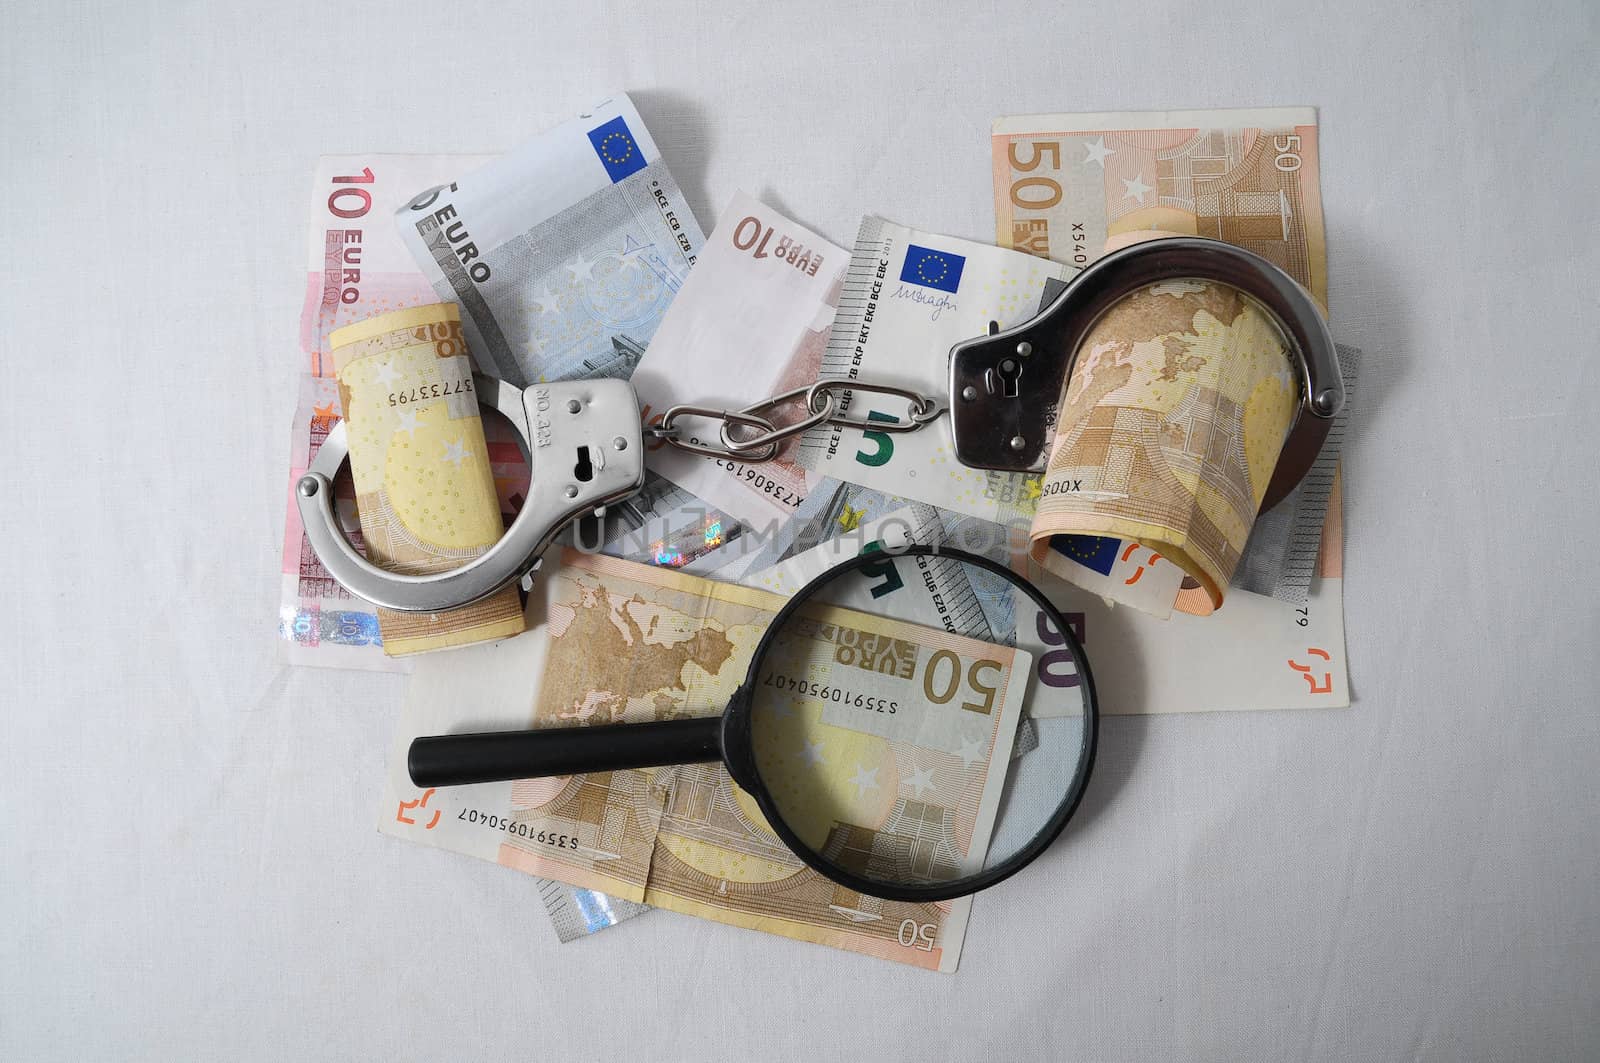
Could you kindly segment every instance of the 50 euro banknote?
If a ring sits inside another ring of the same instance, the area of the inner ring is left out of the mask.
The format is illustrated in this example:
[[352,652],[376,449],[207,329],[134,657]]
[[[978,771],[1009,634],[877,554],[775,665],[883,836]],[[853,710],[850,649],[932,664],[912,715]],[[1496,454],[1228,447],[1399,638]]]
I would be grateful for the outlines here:
[[[1297,506],[1288,517],[1316,525],[1285,540],[1285,549],[1310,549],[1312,561],[1303,595],[1291,602],[1235,585],[1228,610],[1205,618],[1177,611],[1167,620],[1113,604],[1036,566],[1028,570],[1026,529],[993,524],[847,482],[829,481],[814,488],[792,526],[749,559],[753,562],[738,580],[786,594],[828,566],[896,536],[974,551],[1029,575],[1057,607],[1088,656],[1103,715],[1123,715],[1345,707],[1350,700],[1342,605],[1342,522],[1337,478],[1330,462],[1312,474],[1332,477],[1322,507]],[[1039,683],[1060,688],[1029,703],[1032,718],[1073,712],[1073,701],[1062,696],[1077,686],[1077,676],[1059,641],[1028,605],[981,587],[972,587],[996,639],[1015,625],[1018,639],[1033,652]],[[956,605],[957,616],[973,616],[959,580],[929,588]],[[914,592],[904,615],[914,620],[925,605]],[[1272,557],[1261,558],[1262,568],[1277,567]]]
[[997,243],[1081,269],[1106,252],[1148,231],[1213,238],[1246,248],[1285,270],[1326,307],[1327,263],[1319,178],[1319,149],[1315,111],[1309,108],[1259,108],[1226,110],[1024,115],[996,118],[991,135]]
[[[1035,560],[1069,582],[1160,616],[1176,608],[1204,616],[1220,606],[1242,556],[1297,401],[1297,381],[1282,335],[1266,313],[1227,287],[1199,278],[1167,281],[1133,294],[1109,313],[1086,339],[1061,402],[1033,534]],[[1284,269],[1326,307],[1326,254],[1320,198],[1316,115],[1308,109],[1281,108],[1231,111],[1036,115],[997,119],[991,137],[998,242],[1078,268],[1121,246],[1154,236],[1198,235],[1242,246]]]
[[[996,118],[991,133],[997,243],[1080,269],[1110,251],[1156,234],[1199,235],[1239,245],[1282,268],[1327,308],[1327,254],[1320,190],[1320,146],[1315,112],[1307,107],[1232,110],[1031,115]],[[1315,466],[1291,496],[1254,522],[1224,608],[1209,616],[1210,597],[1202,587],[1151,596],[1144,611],[1107,608],[1095,578],[1149,582],[1153,552],[1116,539],[1109,524],[1061,551],[1049,550],[1042,586],[1058,604],[1083,616],[1083,639],[1108,713],[1338,707],[1350,704],[1343,610],[1343,529],[1338,451],[1346,430],[1341,413]],[[1080,478],[1067,464],[1086,455],[1081,431],[1056,464],[1056,483]],[[1340,348],[1346,393],[1354,398],[1359,352]],[[1216,331],[1217,315],[1192,313],[1186,324]],[[1202,336],[1198,328],[1178,330],[1185,349]],[[1165,622],[1152,615],[1167,601],[1179,606]],[[1054,530],[1041,515],[1034,532],[1048,540]],[[1080,427],[1093,415],[1090,402],[1074,420]]]
[[[418,662],[396,732],[380,818],[380,830],[633,901],[933,969],[954,970],[964,936],[971,900],[924,903],[887,901],[841,887],[807,868],[771,831],[756,803],[718,764],[683,765],[420,791],[405,774],[406,750],[417,735],[470,729],[564,727],[716,714],[746,674],[755,645],[785,599],[758,590],[569,551],[533,597],[528,634]],[[974,754],[966,747],[908,749],[874,737],[866,725],[834,720],[820,731],[821,741],[855,751],[823,770],[874,778],[875,809],[851,830],[892,832],[909,818],[892,814],[899,804],[924,794],[904,770],[915,764],[961,781],[942,848],[982,861],[984,840],[998,812],[999,788],[990,764],[1006,765],[1021,714],[1024,684],[1005,682],[987,742]],[[996,658],[1003,678],[1028,667],[1027,654],[886,618],[835,609],[837,621],[904,641],[924,659],[941,650]],[[856,669],[849,681],[890,684],[917,680]],[[835,793],[850,792],[841,773]]]

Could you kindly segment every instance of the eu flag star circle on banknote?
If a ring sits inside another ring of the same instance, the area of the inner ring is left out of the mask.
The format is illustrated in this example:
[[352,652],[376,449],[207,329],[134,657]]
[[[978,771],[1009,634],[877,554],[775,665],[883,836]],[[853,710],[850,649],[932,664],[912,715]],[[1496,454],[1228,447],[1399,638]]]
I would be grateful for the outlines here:
[[911,243],[907,248],[906,256],[900,276],[901,281],[944,291],[953,294],[957,292],[966,260],[964,256],[932,249]]
[[1120,540],[1116,538],[1088,535],[1055,535],[1050,540],[1051,548],[1066,557],[1100,574],[1109,576],[1115,563]]
[[588,137],[613,184],[644,168],[647,164],[642,151],[630,131],[624,118],[620,116],[588,132]]

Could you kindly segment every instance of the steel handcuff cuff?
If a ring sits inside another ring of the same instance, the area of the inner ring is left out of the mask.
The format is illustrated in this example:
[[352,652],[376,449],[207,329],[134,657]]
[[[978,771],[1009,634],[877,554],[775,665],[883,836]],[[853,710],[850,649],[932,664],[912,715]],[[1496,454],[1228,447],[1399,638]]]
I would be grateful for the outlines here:
[[[334,508],[333,481],[349,455],[344,422],[332,429],[297,486],[296,499],[307,538],[327,572],[350,592],[381,607],[408,612],[437,612],[476,602],[515,580],[528,590],[545,550],[562,530],[583,516],[636,494],[644,485],[644,437],[648,433],[691,452],[753,462],[771,459],[783,439],[824,423],[883,431],[913,431],[937,419],[944,404],[914,391],[853,379],[827,378],[737,411],[688,404],[668,410],[657,426],[645,429],[632,385],[605,379],[535,384],[524,388],[475,373],[479,403],[501,412],[515,429],[531,469],[530,495],[506,532],[485,554],[450,572],[409,576],[380,569],[359,554],[341,530]],[[1197,236],[1145,241],[1110,253],[1083,269],[1037,316],[1020,325],[959,343],[949,353],[948,400],[956,458],[969,467],[1015,473],[1044,471],[1059,400],[1082,342],[1110,307],[1136,291],[1164,281],[1201,280],[1231,286],[1253,301],[1278,325],[1299,372],[1301,399],[1261,505],[1262,512],[1284,499],[1310,469],[1345,398],[1335,345],[1314,299],[1291,277],[1267,260],[1233,245]],[[908,415],[897,422],[853,420],[841,412],[840,394],[862,391],[890,393],[909,402]],[[681,437],[675,422],[692,415],[721,421],[721,446]],[[806,417],[780,427],[767,415],[796,400],[804,404]],[[574,475],[574,460],[580,447],[588,447],[587,480]]]

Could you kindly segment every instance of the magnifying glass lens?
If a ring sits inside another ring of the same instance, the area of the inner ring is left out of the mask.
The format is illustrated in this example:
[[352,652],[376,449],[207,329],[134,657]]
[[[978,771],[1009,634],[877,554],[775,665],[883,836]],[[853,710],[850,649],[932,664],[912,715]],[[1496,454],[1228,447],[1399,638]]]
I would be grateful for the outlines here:
[[936,890],[951,896],[964,882],[978,888],[1030,858],[1055,835],[1075,804],[1093,757],[1092,711],[1086,715],[1078,644],[1065,620],[1006,570],[946,555],[882,555],[853,568],[834,570],[803,593],[767,636],[756,666],[750,708],[752,750],[769,817],[788,843],[835,879],[872,891]]

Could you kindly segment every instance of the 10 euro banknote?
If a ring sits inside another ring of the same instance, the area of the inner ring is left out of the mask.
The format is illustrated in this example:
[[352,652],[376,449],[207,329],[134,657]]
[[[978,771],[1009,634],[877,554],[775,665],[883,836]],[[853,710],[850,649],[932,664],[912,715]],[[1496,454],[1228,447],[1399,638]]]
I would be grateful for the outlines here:
[[[392,215],[420,189],[487,160],[480,156],[367,154],[324,157],[319,161],[312,186],[305,289],[297,363],[300,368],[299,398],[292,428],[287,481],[278,627],[281,653],[288,663],[379,670],[408,670],[410,661],[385,655],[375,607],[345,590],[326,571],[305,537],[293,489],[342,415],[329,337],[337,330],[379,314],[436,302],[435,292],[405,250]],[[505,497],[513,491],[521,454],[504,432],[490,436],[490,454],[497,486]],[[354,490],[347,475],[336,480],[336,511],[345,534],[361,545]]]
[[[743,192],[736,194],[709,238],[707,246],[632,378],[645,412],[653,419],[680,403],[735,411],[816,382],[838,304],[840,282],[848,259],[847,252]],[[688,453],[657,442],[646,458],[649,467],[749,524],[770,526],[789,519],[802,505],[808,489],[806,473],[794,462],[794,443],[785,443],[765,461],[750,461]],[[695,433],[713,433],[704,441],[720,447],[715,422],[701,420],[682,427],[691,442],[700,442]],[[783,416],[794,417],[802,403],[784,409]]]

